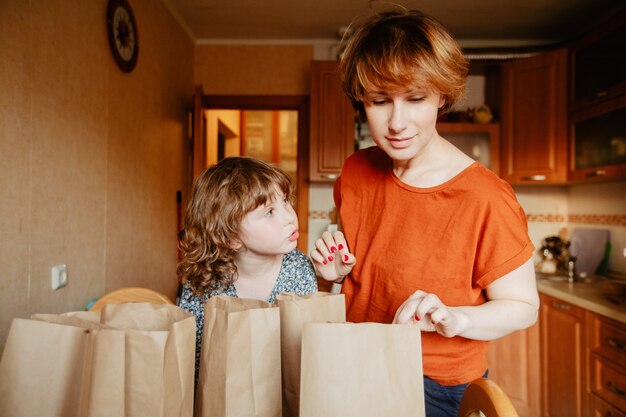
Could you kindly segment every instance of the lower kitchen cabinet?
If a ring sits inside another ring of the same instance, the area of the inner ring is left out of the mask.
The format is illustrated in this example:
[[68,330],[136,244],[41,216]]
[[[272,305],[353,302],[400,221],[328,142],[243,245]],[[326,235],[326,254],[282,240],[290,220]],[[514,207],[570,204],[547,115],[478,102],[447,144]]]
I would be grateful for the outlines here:
[[540,317],[541,333],[540,337],[541,355],[542,417],[581,417],[586,414],[586,391],[584,384],[586,375],[585,356],[585,310],[567,302],[542,294],[541,298]]
[[540,417],[540,377],[539,344],[539,322],[534,325],[527,329],[513,333],[500,339],[491,342],[488,353],[489,359],[489,378],[495,381],[508,396],[520,416],[529,417]]
[[626,417],[626,415],[602,400],[595,396],[591,396],[589,400],[589,417]]
[[530,328],[491,342],[489,349],[489,378],[494,380],[510,398],[519,415],[525,417],[626,417],[626,323],[616,321],[555,297],[540,293],[541,303],[538,323]]
[[589,373],[588,377],[589,417],[626,417],[626,325],[587,311],[587,337]]

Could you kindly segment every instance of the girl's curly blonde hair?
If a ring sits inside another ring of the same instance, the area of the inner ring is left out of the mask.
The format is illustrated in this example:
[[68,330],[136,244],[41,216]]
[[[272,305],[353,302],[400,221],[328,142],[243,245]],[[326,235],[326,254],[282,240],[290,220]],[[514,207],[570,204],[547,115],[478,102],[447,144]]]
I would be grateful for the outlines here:
[[237,278],[237,269],[234,260],[237,249],[242,243],[239,236],[242,222],[245,215],[272,199],[276,191],[281,191],[286,198],[293,202],[293,185],[288,175],[282,170],[258,159],[246,157],[232,157],[226,158],[205,170],[195,182],[184,220],[184,227],[180,234],[179,247],[182,253],[182,260],[176,269],[183,283],[188,283],[192,291],[197,295],[208,294],[212,291],[229,287]]
[[358,28],[348,41],[340,62],[339,70],[344,91],[361,117],[365,118],[364,103],[366,93],[376,89],[418,87],[428,88],[441,94],[446,102],[440,110],[441,115],[446,112],[463,97],[465,90],[465,81],[468,71],[468,62],[457,43],[443,25],[432,17],[416,10],[402,10],[382,12],[370,18]]

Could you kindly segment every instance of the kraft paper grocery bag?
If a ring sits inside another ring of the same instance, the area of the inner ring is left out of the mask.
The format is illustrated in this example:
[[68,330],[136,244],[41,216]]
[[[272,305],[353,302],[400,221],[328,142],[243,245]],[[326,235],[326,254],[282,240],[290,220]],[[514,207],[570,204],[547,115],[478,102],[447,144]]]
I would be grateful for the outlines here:
[[129,417],[158,416],[190,417],[193,412],[193,378],[195,343],[195,321],[194,316],[173,305],[141,303],[106,305],[101,313],[81,312],[56,315],[48,314],[35,314],[30,320],[14,318],[0,364],[0,417],[25,417],[38,416],[79,417],[116,416]]
[[[195,339],[196,331],[195,316],[175,305],[146,303],[125,303],[123,304],[108,304],[101,310],[101,323],[111,327],[125,336],[125,387],[124,394],[126,417],[142,416],[173,417],[189,417],[193,416],[195,351]],[[107,396],[102,396],[102,402],[107,401]],[[108,334],[114,330],[106,330]]]
[[384,416],[425,417],[421,343],[420,330],[416,326],[372,323],[312,323],[305,325],[302,340],[302,358],[300,404],[300,417],[380,417]]
[[264,301],[223,296],[209,298],[204,307],[204,322],[201,346],[200,365],[195,405],[195,416],[202,417],[281,417],[282,409],[281,384],[280,335],[280,317],[278,308]]
[[280,312],[281,334],[282,383],[283,395],[283,417],[299,417],[300,370],[301,366],[301,343],[303,327],[308,323],[324,323],[328,322],[341,323],[346,322],[345,299],[344,294],[332,294],[325,292],[318,292],[303,296],[299,296],[293,293],[285,293],[277,296],[276,303]]

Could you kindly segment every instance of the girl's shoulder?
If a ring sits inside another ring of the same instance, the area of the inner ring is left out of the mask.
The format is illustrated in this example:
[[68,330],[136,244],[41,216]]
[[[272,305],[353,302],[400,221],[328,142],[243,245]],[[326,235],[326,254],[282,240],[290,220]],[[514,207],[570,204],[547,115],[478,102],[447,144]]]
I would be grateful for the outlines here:
[[301,266],[307,268],[312,266],[310,259],[302,252],[296,248],[290,252],[285,255],[283,259],[283,265],[297,266]]
[[203,305],[207,298],[206,296],[200,296],[195,294],[192,290],[188,282],[183,285],[182,292],[180,298],[179,306],[183,309],[188,311],[193,312],[197,311]]
[[276,284],[268,301],[273,302],[278,294],[285,293],[295,293],[299,295],[305,295],[317,291],[317,281],[311,260],[299,250],[295,249],[283,257],[283,263]]

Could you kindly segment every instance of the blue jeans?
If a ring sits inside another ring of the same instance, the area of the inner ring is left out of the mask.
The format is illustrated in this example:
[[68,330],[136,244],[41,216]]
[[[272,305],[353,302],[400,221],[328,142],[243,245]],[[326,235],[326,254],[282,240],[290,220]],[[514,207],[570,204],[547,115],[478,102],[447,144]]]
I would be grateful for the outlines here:
[[[444,386],[425,376],[424,377],[425,405],[426,417],[457,417],[462,397],[469,383],[450,386]],[[488,371],[486,371],[483,377],[488,377]]]

